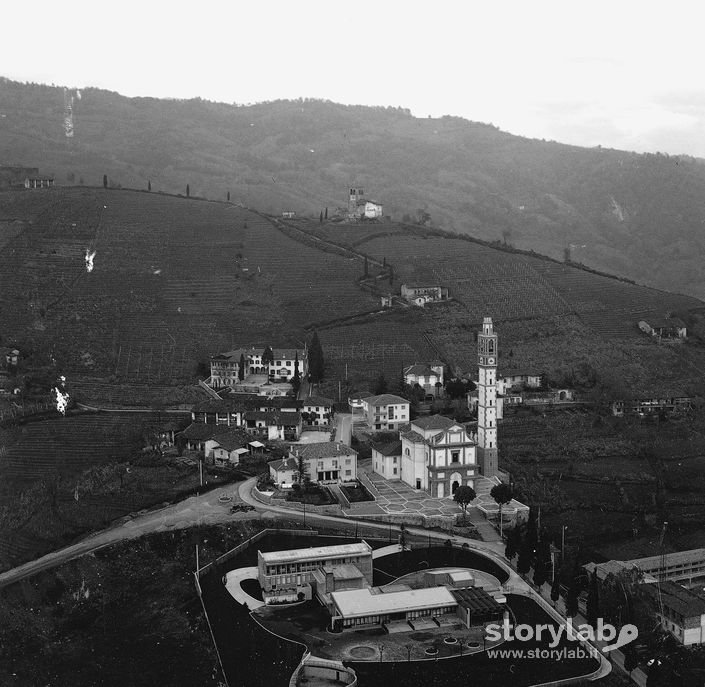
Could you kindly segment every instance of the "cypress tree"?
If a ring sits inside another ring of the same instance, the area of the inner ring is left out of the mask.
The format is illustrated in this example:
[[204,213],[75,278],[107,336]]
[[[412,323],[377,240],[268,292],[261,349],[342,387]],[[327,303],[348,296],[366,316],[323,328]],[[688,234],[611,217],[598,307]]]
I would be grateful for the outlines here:
[[239,382],[244,380],[245,372],[245,358],[243,353],[241,353],[238,372],[238,378]]
[[107,190],[108,184],[108,179],[107,174],[104,174],[103,177],[103,185]]
[[509,533],[505,548],[505,555],[508,560],[512,560],[517,554],[521,548],[522,542],[521,531],[519,527],[514,527]]
[[548,558],[550,554],[547,543],[541,542],[538,546],[536,554],[536,558],[534,566],[533,583],[540,589],[547,580],[548,578]]
[[152,188],[151,184],[151,180],[148,180],[148,191],[151,192]]
[[323,211],[321,211],[320,214],[319,219],[319,223],[322,223],[323,221]]
[[560,574],[556,570],[552,584],[550,596],[555,605],[560,597]]
[[594,569],[590,579],[587,599],[586,610],[587,622],[594,627],[596,626],[599,614],[599,592],[597,575]]
[[526,575],[530,570],[533,563],[534,551],[529,541],[524,536],[519,552],[517,563],[517,571],[522,575]]
[[295,355],[294,367],[294,371],[292,381],[292,385],[295,395],[298,395],[301,383],[299,367],[298,350]]
[[328,209],[326,206],[325,211],[324,219],[327,220],[328,218]]
[[186,196],[189,197],[190,197],[190,186],[191,185],[187,184],[186,189]]
[[230,202],[230,191],[228,191],[227,194],[227,201]]
[[315,330],[308,351],[308,368],[310,380],[315,383],[320,382],[324,375],[324,368],[325,366],[322,347],[318,335]]

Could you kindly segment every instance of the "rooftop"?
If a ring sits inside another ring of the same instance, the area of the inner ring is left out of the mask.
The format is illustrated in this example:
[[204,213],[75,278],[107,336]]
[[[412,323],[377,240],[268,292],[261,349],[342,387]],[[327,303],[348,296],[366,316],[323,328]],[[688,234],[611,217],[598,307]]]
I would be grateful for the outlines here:
[[672,581],[665,581],[657,585],[644,585],[643,588],[646,593],[654,599],[658,600],[660,587],[660,602],[665,607],[669,608],[685,618],[698,617],[705,614],[705,598],[692,591],[689,590]]
[[482,588],[469,587],[467,588],[451,590],[451,594],[460,606],[469,610],[473,613],[503,612],[504,606],[498,602]]
[[391,405],[409,404],[408,400],[392,394],[380,394],[382,395],[372,396],[365,399],[366,403],[375,407]]
[[411,423],[411,428],[419,428],[424,431],[435,430],[444,430],[458,424],[458,423],[446,417],[437,414],[437,415],[416,418]]
[[[673,565],[705,562],[705,548],[700,548],[689,550],[670,553],[665,555],[665,563],[667,567]],[[659,555],[626,561],[625,563],[636,566],[642,569],[656,569],[660,567],[661,556]]]
[[428,376],[433,375],[438,376],[439,373],[431,368],[429,364],[424,363],[420,364],[415,364],[410,366],[404,370],[404,375],[424,376]]
[[429,588],[395,591],[387,593],[376,593],[370,588],[332,592],[331,598],[342,616],[346,618],[391,613],[399,613],[413,610],[432,609],[446,606],[455,607],[459,604],[446,587],[431,587]]
[[298,471],[298,462],[293,458],[289,457],[285,457],[285,458],[277,460],[272,461],[268,463],[268,467],[272,468],[276,471],[291,470]]
[[294,426],[299,424],[301,420],[301,416],[299,412],[281,411],[249,411],[245,413],[245,419],[249,421],[264,421],[267,425],[288,426]]
[[332,572],[334,579],[344,580],[351,579],[358,579],[364,577],[363,573],[353,564],[344,564],[331,567],[327,566],[323,568],[324,572]]
[[401,456],[401,441],[396,440],[392,441],[383,443],[372,443],[371,448],[384,456]]
[[319,459],[340,456],[348,456],[357,455],[356,451],[348,446],[340,442],[314,442],[316,443],[299,444],[293,449],[298,455],[305,459]]
[[229,451],[242,448],[246,446],[250,438],[244,431],[236,428],[225,428],[226,431],[216,434],[211,438],[221,447]]
[[349,400],[360,400],[369,398],[373,396],[373,394],[369,392],[365,391],[360,391],[354,393],[349,396]]
[[208,424],[199,422],[197,423],[191,423],[188,427],[178,434],[192,441],[205,441],[212,438],[218,434],[223,432],[223,425]]
[[274,564],[286,562],[320,560],[345,557],[353,555],[372,555],[372,548],[364,541],[356,543],[295,549],[271,552],[259,553],[265,563],[270,564]]
[[334,401],[330,399],[320,396],[311,396],[302,400],[303,406],[328,406],[333,407]]

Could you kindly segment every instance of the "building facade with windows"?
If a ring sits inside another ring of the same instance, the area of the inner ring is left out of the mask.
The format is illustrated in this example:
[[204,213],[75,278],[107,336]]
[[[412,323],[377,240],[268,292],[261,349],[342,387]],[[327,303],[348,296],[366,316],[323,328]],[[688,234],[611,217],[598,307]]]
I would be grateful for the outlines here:
[[444,372],[444,366],[442,362],[432,363],[413,364],[403,370],[404,380],[406,384],[412,387],[417,385],[423,389],[425,393],[435,396],[443,396]]
[[307,476],[311,481],[324,484],[333,483],[349,482],[357,479],[357,451],[339,442],[317,442],[297,445],[292,448],[288,456],[298,462],[301,458],[304,462]]
[[391,441],[391,442],[371,444],[371,454],[373,471],[385,478],[391,480],[397,480],[401,479],[401,465],[402,445],[400,440]]
[[408,400],[392,394],[382,394],[362,399],[363,405],[363,409],[366,415],[369,426],[375,431],[394,430],[409,422],[410,416],[410,404]]
[[[267,348],[252,348],[248,349],[236,349],[213,356],[210,360],[211,375],[209,380],[210,386],[217,388],[229,386],[233,388],[241,382],[240,377],[244,380],[251,375],[267,375],[271,381],[285,381],[293,377],[298,363],[299,376],[303,379],[308,372],[307,363],[307,349],[271,348],[272,360],[263,363],[263,357]],[[244,369],[240,371],[241,363],[244,363]]]
[[416,489],[427,491],[431,496],[440,498],[451,496],[459,486],[465,485],[473,487],[475,479],[479,473],[477,461],[477,445],[474,437],[469,434],[463,425],[440,415],[435,415],[416,419],[400,431],[401,443],[401,468],[399,478]]

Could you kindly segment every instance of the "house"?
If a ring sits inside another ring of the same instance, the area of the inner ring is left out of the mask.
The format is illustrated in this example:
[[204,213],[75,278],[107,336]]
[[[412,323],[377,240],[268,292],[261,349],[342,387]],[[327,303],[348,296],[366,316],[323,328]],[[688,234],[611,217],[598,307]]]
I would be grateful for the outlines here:
[[643,592],[652,603],[656,615],[662,628],[674,636],[682,645],[687,646],[698,644],[705,644],[705,597],[672,581],[664,581],[659,583],[640,585],[639,589]]
[[4,347],[0,347],[0,362],[4,362],[5,366],[10,367],[15,367],[18,365],[20,353],[18,349]]
[[362,399],[363,407],[363,411],[367,417],[367,422],[371,428],[378,431],[383,430],[393,430],[398,428],[409,421],[410,415],[409,411],[410,405],[409,401],[396,395],[388,394],[382,394],[380,395],[372,396]]
[[241,427],[244,424],[243,417],[246,411],[254,408],[246,403],[244,399],[236,397],[230,397],[223,399],[209,399],[195,405],[191,413],[192,422],[200,422],[206,424],[214,424]]
[[297,461],[303,460],[306,470],[306,474],[312,481],[320,483],[333,483],[350,482],[357,479],[357,451],[339,442],[316,442],[307,444],[301,444],[291,448],[289,457]]
[[428,302],[447,300],[449,296],[449,291],[447,287],[442,287],[437,285],[423,286],[412,286],[405,284],[401,284],[401,297],[406,300],[414,303],[418,305],[422,305]]
[[385,478],[391,480],[399,480],[401,477],[401,448],[402,444],[400,440],[388,442],[371,444],[372,456],[372,463],[373,471]]
[[283,211],[281,216],[285,219],[291,219],[295,218],[296,214],[294,211]]
[[[307,348],[298,349],[286,348],[253,347],[248,349],[242,348],[236,349],[213,356],[210,360],[211,374],[207,383],[214,388],[227,387],[236,388],[249,383],[255,387],[259,387],[267,381],[275,383],[287,382],[293,377],[297,367],[302,380],[307,374]],[[250,379],[259,375],[260,379]],[[266,356],[270,350],[272,355]]]
[[330,399],[320,396],[311,396],[302,400],[302,406],[301,411],[304,422],[309,425],[320,426],[328,426],[333,416],[333,410],[334,402]]
[[250,438],[244,431],[236,429],[229,429],[205,441],[204,452],[207,459],[212,459],[215,464],[221,466],[235,466],[239,464],[242,457],[250,452],[247,446]]
[[377,219],[383,216],[383,205],[377,201],[364,199],[364,189],[360,188],[350,188],[347,214],[347,218],[352,220],[369,219]]
[[27,189],[32,189],[49,188],[54,186],[54,178],[50,176],[40,175],[33,175],[31,176],[27,176],[24,181],[24,187]]
[[440,415],[416,418],[400,430],[402,454],[400,479],[416,489],[427,491],[431,496],[441,498],[452,495],[459,486],[466,485],[473,487],[479,472],[477,457],[477,443],[475,438],[470,436],[463,425]]
[[348,399],[348,403],[353,411],[356,409],[364,409],[364,400],[370,398],[374,394],[364,391],[353,393]]
[[196,422],[191,424],[185,429],[175,435],[175,441],[184,445],[188,450],[199,451],[205,454],[206,446],[206,442],[223,432],[223,427],[213,424],[208,424]]
[[244,421],[246,428],[251,432],[265,436],[270,440],[286,440],[293,441],[299,438],[302,427],[301,413],[281,410],[254,410],[245,412]]
[[658,414],[662,412],[671,413],[691,409],[692,398],[674,390],[669,390],[665,392],[653,392],[653,395],[648,392],[644,392],[638,396],[613,400],[611,404],[612,414],[619,417],[636,414],[642,417]]
[[298,481],[299,477],[298,462],[297,458],[288,456],[282,459],[271,461],[268,465],[270,476],[275,483],[280,486],[288,486]]
[[509,390],[524,388],[531,389],[538,389],[541,385],[541,373],[537,371],[517,371],[511,370],[497,375],[497,392],[502,395],[506,394]]
[[403,370],[404,380],[406,384],[412,387],[418,385],[424,390],[425,394],[430,394],[434,396],[443,396],[444,372],[444,365],[440,362],[431,362],[411,365]]
[[680,319],[676,317],[666,317],[664,318],[651,318],[639,321],[638,325],[641,330],[655,338],[661,343],[669,342],[678,343],[682,343],[687,337],[687,328],[685,323]]
[[367,583],[372,585],[373,567],[371,546],[364,541],[354,543],[269,552],[258,551],[258,580],[262,590],[265,603],[270,603],[277,600],[297,600],[298,593],[303,593],[309,600],[312,596],[311,581],[316,570],[334,570],[340,566],[353,565],[360,572]]

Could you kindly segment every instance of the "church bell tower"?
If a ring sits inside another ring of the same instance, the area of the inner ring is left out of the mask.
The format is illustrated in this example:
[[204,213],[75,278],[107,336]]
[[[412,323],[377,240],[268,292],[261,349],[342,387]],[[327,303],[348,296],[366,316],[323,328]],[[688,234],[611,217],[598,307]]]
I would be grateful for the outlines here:
[[498,335],[494,333],[492,319],[486,316],[483,321],[482,330],[478,335],[478,351],[479,377],[478,390],[478,430],[477,434],[478,448],[478,461],[482,475],[486,477],[496,476],[498,469],[497,426],[497,379]]

